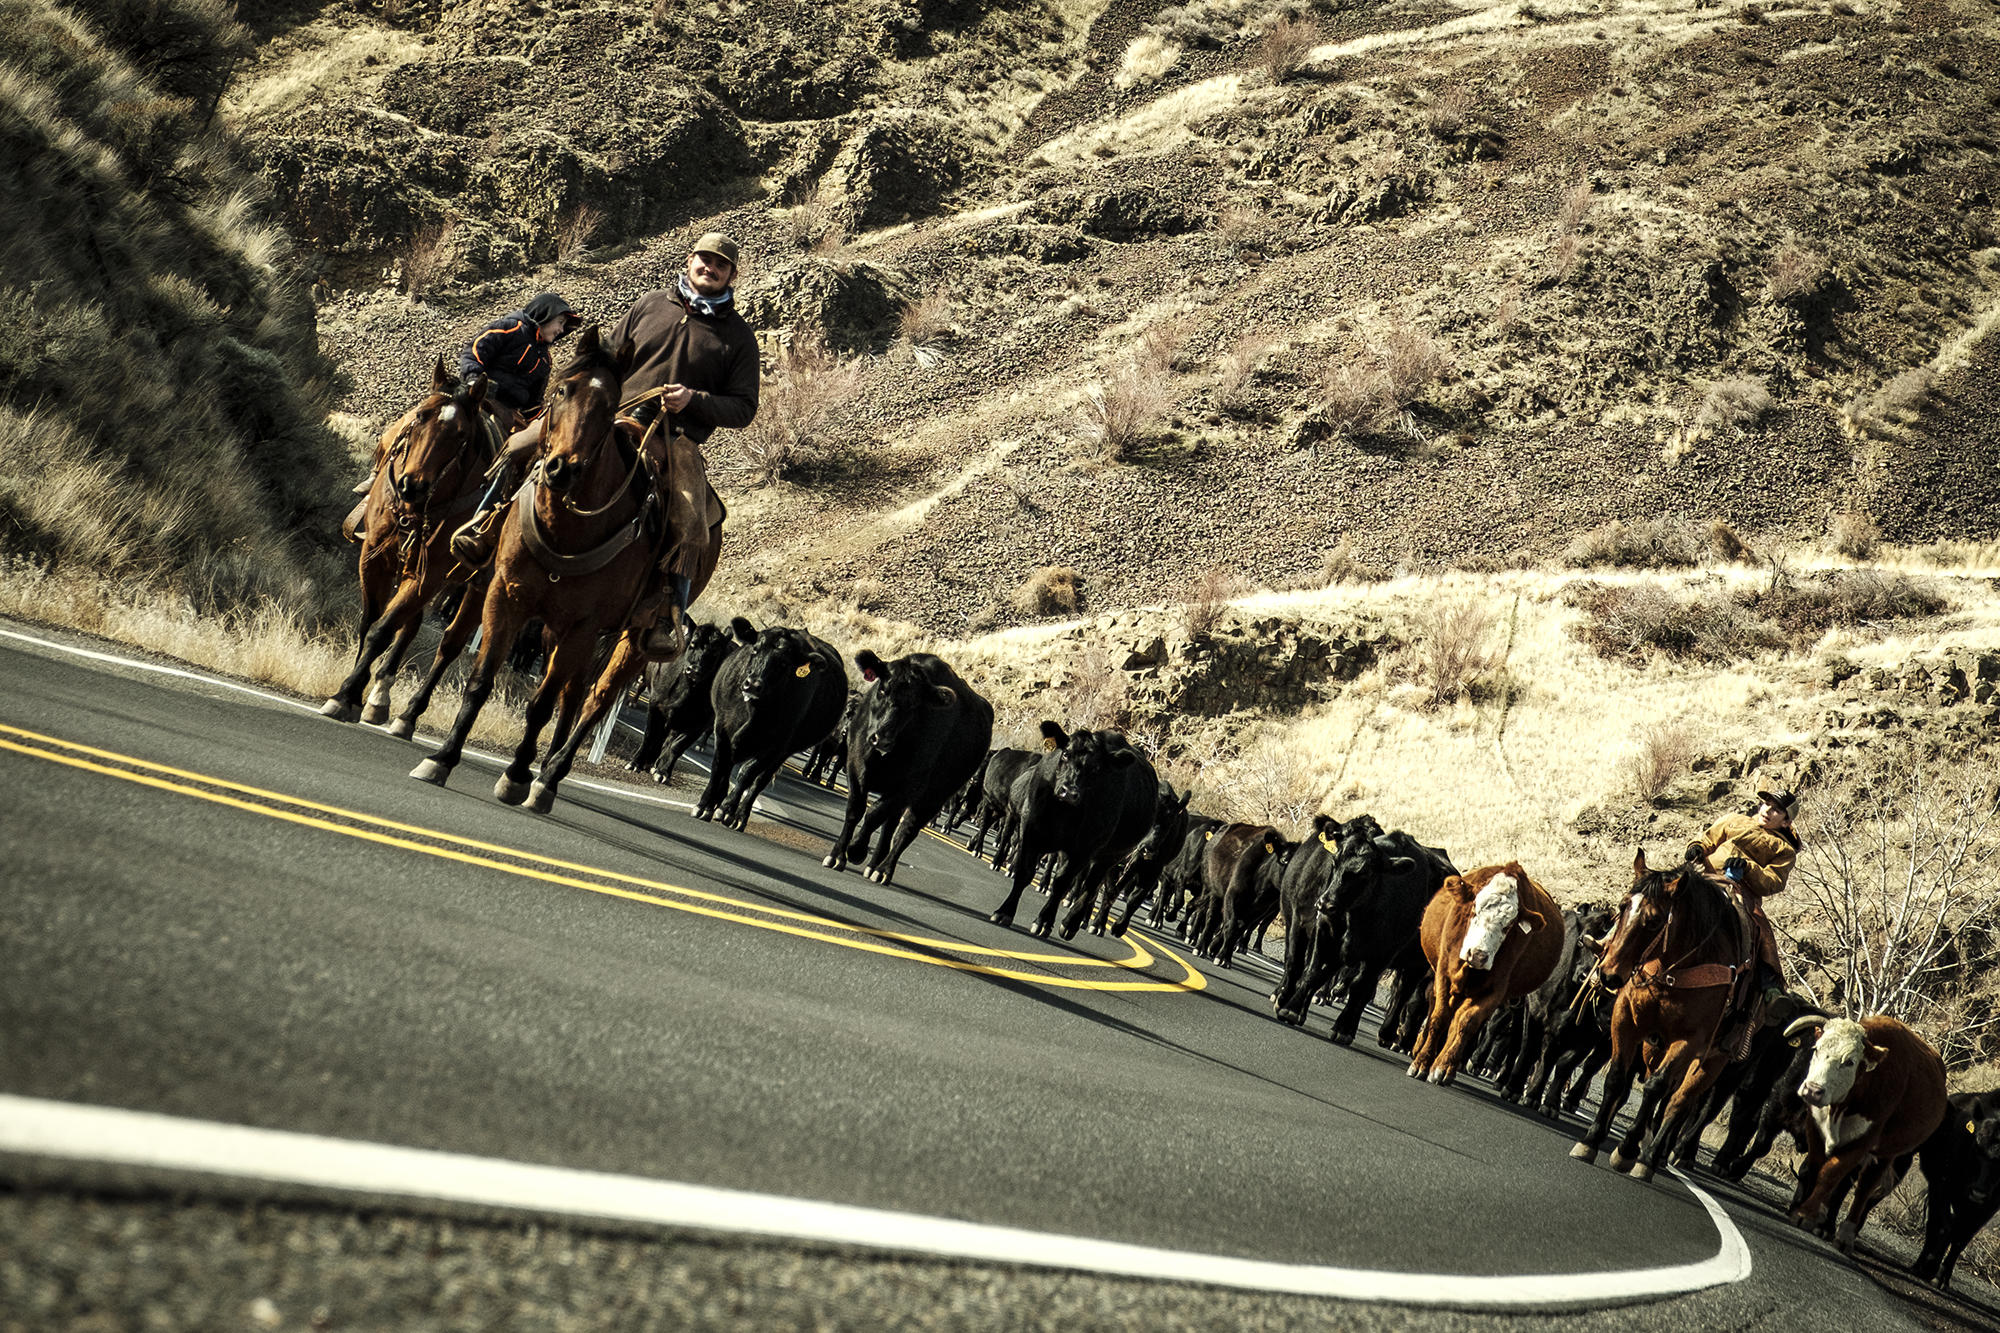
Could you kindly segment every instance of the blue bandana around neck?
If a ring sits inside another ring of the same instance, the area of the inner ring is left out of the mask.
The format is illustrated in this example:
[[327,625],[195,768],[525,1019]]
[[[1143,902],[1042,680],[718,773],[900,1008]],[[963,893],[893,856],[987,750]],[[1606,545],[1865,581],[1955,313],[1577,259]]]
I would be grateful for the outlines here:
[[678,290],[689,306],[698,313],[711,317],[716,315],[733,302],[733,286],[724,290],[720,295],[713,297],[702,296],[694,288],[684,272],[678,279]]

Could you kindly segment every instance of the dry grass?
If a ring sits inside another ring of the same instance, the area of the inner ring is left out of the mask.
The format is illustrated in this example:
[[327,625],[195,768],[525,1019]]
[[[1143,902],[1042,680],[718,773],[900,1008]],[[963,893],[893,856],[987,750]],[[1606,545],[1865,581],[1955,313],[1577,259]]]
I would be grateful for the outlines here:
[[1802,246],[1795,240],[1788,240],[1773,257],[1766,283],[1766,298],[1777,303],[1793,303],[1818,293],[1829,271],[1824,257]]
[[1880,544],[1881,532],[1872,516],[1858,510],[1849,510],[1833,515],[1829,522],[1827,546],[1835,552],[1852,560],[1865,561],[1873,558]]
[[1349,537],[1343,536],[1333,549],[1329,550],[1323,558],[1317,587],[1330,588],[1346,584],[1379,583],[1392,576],[1390,571],[1361,557]]
[[1663,720],[1648,725],[1639,732],[1634,750],[1625,766],[1625,775],[1635,793],[1646,802],[1657,802],[1679,776],[1685,773],[1700,750],[1698,738],[1692,728],[1681,720]]
[[956,331],[951,319],[952,303],[948,294],[942,287],[936,287],[922,296],[903,305],[899,317],[899,332],[905,341],[914,346],[928,345],[950,338]]
[[1073,616],[1083,608],[1084,593],[1081,577],[1075,569],[1067,567],[1045,567],[1036,571],[1017,588],[1012,598],[1013,605],[1018,611],[1031,616]]
[[1327,364],[1320,381],[1320,412],[1337,433],[1356,435],[1384,435],[1397,428],[1416,439],[1422,435],[1408,415],[1408,408],[1444,375],[1449,362],[1441,346],[1419,327],[1401,320],[1390,321],[1359,357],[1337,357]]
[[1182,53],[1180,45],[1156,33],[1143,33],[1129,44],[1122,56],[1119,70],[1113,77],[1114,86],[1127,90],[1135,85],[1156,83],[1177,63]]
[[1774,409],[1775,402],[1762,381],[1752,378],[1739,378],[1716,382],[1707,391],[1696,418],[1696,430],[1703,431],[1722,427],[1742,432],[1755,425]]
[[1577,635],[1606,657],[1640,664],[1656,654],[1675,660],[1712,663],[1733,663],[1778,650],[1802,651],[1833,630],[1937,616],[1950,609],[1951,601],[1928,581],[1874,570],[1836,570],[1810,575],[1777,574],[1760,587],[1734,589],[1717,581],[1680,593],[1657,584],[1575,584],[1565,596],[1586,613]]
[[738,469],[756,483],[767,484],[805,473],[840,469],[857,447],[833,425],[840,409],[853,399],[866,372],[860,361],[843,361],[814,329],[795,329],[776,355],[761,391],[759,409],[751,425],[731,435],[728,447],[741,461]]
[[1267,27],[1258,47],[1257,62],[1273,84],[1283,83],[1300,73],[1310,61],[1312,51],[1321,43],[1322,37],[1318,25],[1309,19],[1297,19],[1288,15],[1281,17]]
[[1757,561],[1757,553],[1726,520],[1717,517],[1709,524],[1708,539],[1710,552],[1716,559],[1728,563],[1748,563]]
[[1433,98],[1425,109],[1425,126],[1433,136],[1448,141],[1458,139],[1473,122],[1473,114],[1478,104],[1478,98],[1473,88],[1464,84],[1457,84],[1444,89]]
[[816,188],[804,187],[787,198],[781,221],[784,234],[795,249],[814,255],[822,255],[836,251],[846,242],[845,230],[833,203]]
[[1145,360],[1119,368],[1088,391],[1081,409],[1086,436],[1096,444],[1105,459],[1115,462],[1126,461],[1140,444],[1153,433],[1173,401],[1167,372]]

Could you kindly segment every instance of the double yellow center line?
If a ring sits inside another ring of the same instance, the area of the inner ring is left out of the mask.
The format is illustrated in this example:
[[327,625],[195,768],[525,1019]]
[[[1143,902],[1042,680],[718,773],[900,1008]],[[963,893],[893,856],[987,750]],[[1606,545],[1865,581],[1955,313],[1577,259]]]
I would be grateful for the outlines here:
[[0,724],[0,750],[322,831],[514,876],[962,972],[1073,990],[1183,993],[1205,989],[1206,979],[1171,949],[1155,944],[1183,974],[1179,979],[1076,978],[997,964],[1011,961],[1049,969],[1142,973],[1157,961],[1132,932],[1123,937],[1130,956],[1114,960],[1091,959],[1073,954],[995,949],[939,938],[886,931],[557,859],[304,799]]

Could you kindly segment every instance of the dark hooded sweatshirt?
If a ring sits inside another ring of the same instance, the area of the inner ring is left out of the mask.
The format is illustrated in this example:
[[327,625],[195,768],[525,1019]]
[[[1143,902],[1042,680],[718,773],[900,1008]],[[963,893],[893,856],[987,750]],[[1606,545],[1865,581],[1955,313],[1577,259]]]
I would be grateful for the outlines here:
[[544,292],[533,299],[525,308],[490,322],[461,354],[460,376],[484,375],[489,381],[488,398],[509,408],[524,412],[542,402],[552,363],[550,345],[540,337],[540,325],[571,310],[558,294]]

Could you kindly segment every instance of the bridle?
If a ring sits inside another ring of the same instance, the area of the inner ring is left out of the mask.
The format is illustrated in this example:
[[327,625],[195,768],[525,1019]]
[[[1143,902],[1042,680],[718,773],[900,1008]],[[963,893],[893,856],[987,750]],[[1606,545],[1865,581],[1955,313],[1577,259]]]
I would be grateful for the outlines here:
[[[1676,894],[1666,893],[1663,888],[1658,896],[1667,899],[1664,920],[1621,984],[1632,984],[1651,991],[1671,990],[1675,985],[1674,976],[1714,938],[1720,927],[1713,924],[1707,933],[1682,953],[1671,965],[1664,960],[1675,922]],[[1607,988],[1601,966],[1592,970],[1592,979],[1598,986]],[[1657,903],[1652,887],[1636,888],[1633,892]],[[1660,875],[1659,883],[1665,885],[1668,876]]]
[[[645,435],[635,444],[633,461],[626,475],[603,505],[593,508],[581,506],[564,493],[552,492],[553,500],[574,516],[582,518],[598,517],[608,512],[629,494],[645,464],[646,457],[645,446],[659,426],[661,418],[657,417],[647,427]],[[616,422],[617,414],[636,403],[660,395],[661,391],[652,391],[620,404],[614,413],[611,425],[605,430],[588,457],[577,464],[579,476],[586,476],[597,465],[605,449],[612,446],[620,432]],[[540,470],[545,464],[537,464],[537,479],[546,478]],[[552,432],[554,427],[553,405],[550,410]],[[588,372],[579,372],[569,378],[577,378]]]
[[[421,507],[412,505],[405,496],[409,477],[407,469],[424,403],[413,413],[386,450],[383,467],[387,475],[387,502],[404,574],[408,574],[413,563],[419,562],[429,536],[446,520],[472,509],[478,502],[477,487],[445,503],[444,509],[437,509],[441,499],[452,494],[453,487],[447,483],[456,473],[459,480],[465,478],[472,452],[486,441],[487,433],[478,408],[452,395],[447,402],[468,414],[458,447],[430,484]],[[371,548],[378,551],[389,538]]]

